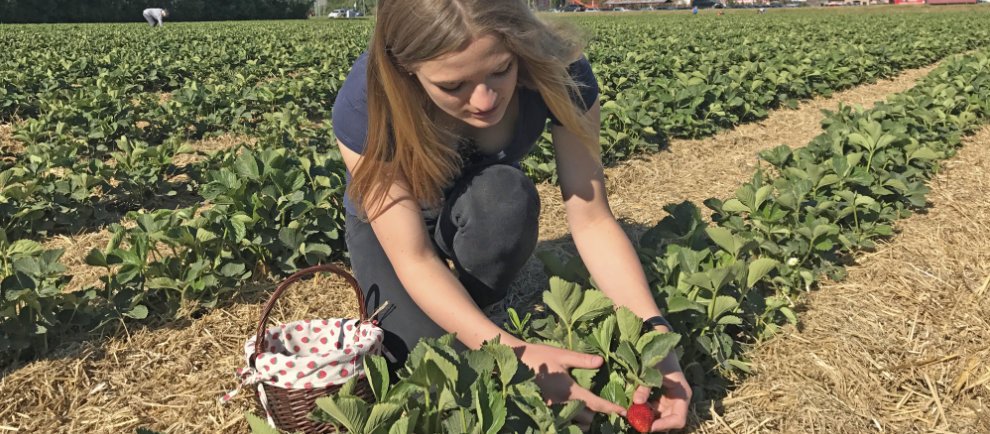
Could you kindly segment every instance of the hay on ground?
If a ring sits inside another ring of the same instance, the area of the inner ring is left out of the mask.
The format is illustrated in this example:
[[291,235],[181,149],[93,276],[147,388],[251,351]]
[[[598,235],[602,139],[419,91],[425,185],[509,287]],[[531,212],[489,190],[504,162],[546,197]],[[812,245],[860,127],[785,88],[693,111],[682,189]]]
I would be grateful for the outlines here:
[[[243,413],[254,406],[245,393],[226,406],[217,405],[216,398],[236,384],[233,371],[242,364],[240,350],[246,337],[254,335],[263,298],[252,294],[271,290],[273,285],[241,287],[243,297],[200,318],[132,329],[124,336],[62,347],[56,354],[5,374],[0,380],[0,429],[23,432],[118,433],[145,427],[165,432],[247,432]],[[660,217],[662,204],[689,199],[728,195],[752,171],[746,165],[763,146],[745,135],[723,145],[712,145],[728,132],[715,138],[698,142],[693,149],[675,141],[668,152],[608,170],[610,195],[617,216],[635,224],[649,226]],[[337,286],[318,284],[291,289],[275,313],[274,322],[313,316],[354,316],[356,311],[352,290],[339,282]],[[541,225],[541,248],[568,249],[572,243],[566,238],[566,226],[556,188],[540,185],[544,209]],[[514,285],[509,306],[526,305],[547,283],[535,258],[529,263],[522,279]],[[727,413],[728,432],[759,432],[772,421],[775,407],[759,403],[746,419],[742,413]],[[750,396],[745,386],[725,404],[741,408],[740,402],[757,403],[761,396],[778,396],[754,388]],[[970,397],[981,388],[982,371],[972,371],[961,390]],[[764,140],[770,147],[793,139],[792,146],[804,145],[807,139],[770,135]],[[881,83],[839,93],[827,100],[834,104],[859,92],[869,92]],[[749,127],[751,136],[768,127],[775,118],[794,112],[778,111],[761,124]],[[666,160],[682,154],[680,162],[708,159],[708,164],[668,165]],[[808,117],[819,116],[817,107],[805,104],[796,112]],[[713,178],[737,176],[719,188],[711,188]],[[741,161],[742,167],[734,172],[725,161]],[[937,389],[944,376],[929,374]],[[739,160],[726,157],[726,152],[739,150]],[[779,134],[791,128],[772,128],[770,133]],[[816,120],[811,136],[820,131]],[[719,151],[707,149],[719,146]]]
[[875,252],[861,255],[845,281],[826,284],[804,300],[799,327],[786,327],[782,333],[750,353],[757,373],[744,381],[724,402],[724,414],[716,415],[699,430],[705,433],[755,432],[760,433],[826,432],[831,433],[990,433],[990,261],[990,126],[969,140],[957,156],[945,164],[946,170],[933,180],[930,210],[897,223],[898,234]]

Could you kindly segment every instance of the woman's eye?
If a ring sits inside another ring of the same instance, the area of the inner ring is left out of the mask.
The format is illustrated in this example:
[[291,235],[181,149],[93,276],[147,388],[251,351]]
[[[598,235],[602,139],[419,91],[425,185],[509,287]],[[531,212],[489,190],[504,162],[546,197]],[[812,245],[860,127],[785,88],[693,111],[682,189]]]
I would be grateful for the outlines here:
[[494,75],[498,76],[502,76],[506,74],[511,70],[512,66],[511,62],[507,67],[500,71],[494,73]]
[[437,87],[446,92],[455,92],[461,89],[463,85],[464,84],[458,84],[458,85],[451,87],[439,86]]

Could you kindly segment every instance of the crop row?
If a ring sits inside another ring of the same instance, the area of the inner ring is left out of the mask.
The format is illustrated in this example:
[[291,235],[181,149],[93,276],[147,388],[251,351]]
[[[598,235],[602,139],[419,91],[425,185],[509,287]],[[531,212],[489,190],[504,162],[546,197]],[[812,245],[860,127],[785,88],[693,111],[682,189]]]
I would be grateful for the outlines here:
[[[952,156],[963,138],[990,119],[990,50],[955,59],[933,72],[917,86],[866,111],[844,108],[828,116],[824,132],[802,149],[774,148],[760,154],[766,164],[727,201],[710,199],[704,203],[716,212],[712,226],[700,218],[697,206],[688,202],[666,206],[668,215],[640,239],[640,254],[656,297],[679,333],[640,333],[641,320],[625,308],[615,310],[604,295],[594,288],[579,261],[548,258],[546,265],[553,276],[543,296],[548,312],[535,320],[512,313],[507,329],[528,340],[601,356],[606,360],[598,370],[573,369],[574,380],[606,399],[627,407],[637,386],[659,387],[662,381],[651,368],[670,351],[677,352],[698,400],[712,399],[713,369],[725,374],[749,368],[740,350],[772,333],[781,323],[796,322],[792,299],[825,275],[838,280],[842,275],[842,259],[874,246],[875,240],[892,236],[891,222],[925,206],[926,181],[937,169],[939,160]],[[519,365],[511,349],[495,342],[459,354],[450,348],[451,335],[442,339],[420,341],[393,383],[380,356],[366,357],[367,378],[375,399],[370,402],[354,393],[355,379],[336,394],[319,399],[313,417],[355,433],[474,432],[580,432],[573,421],[582,403],[544,405],[531,371]],[[591,425],[591,433],[631,432],[628,422],[619,416],[599,414]],[[248,417],[255,433],[274,433],[258,418]]]
[[[219,25],[214,33],[186,26],[145,48],[143,34],[128,26],[78,27],[76,37],[50,32],[49,26],[26,26],[3,36],[16,44],[20,56],[1,56],[4,74],[0,105],[17,113],[34,114],[15,124],[15,135],[27,148],[21,164],[0,165],[0,206],[7,210],[0,222],[10,238],[36,238],[103,225],[119,212],[155,206],[155,192],[196,194],[207,166],[174,167],[171,163],[176,154],[192,150],[182,143],[215,134],[238,133],[262,138],[266,146],[315,147],[325,150],[334,143],[328,120],[332,101],[352,59],[358,55],[369,30],[367,23],[332,27],[310,23],[296,30],[282,24]],[[770,109],[923,65],[952,53],[971,49],[990,36],[977,16],[938,14],[931,16],[865,17],[803,16],[772,21],[741,17],[729,26],[715,19],[692,23],[669,17],[600,18],[580,23],[596,35],[587,51],[602,85],[602,157],[608,165],[639,153],[656,151],[670,137],[694,137],[764,117]],[[523,164],[533,179],[554,179],[552,147],[544,140]],[[876,36],[865,29],[882,23],[889,31]],[[63,50],[39,50],[45,45],[65,45]],[[187,175],[184,183],[169,182],[179,174]],[[282,36],[249,37],[247,33]],[[120,166],[110,160],[130,161]],[[250,44],[232,42],[248,38]]]
[[[891,76],[902,70],[924,66],[953,53],[982,47],[990,37],[983,14],[889,15],[874,14],[851,16],[804,14],[771,21],[733,16],[731,22],[712,15],[704,20],[657,20],[650,16],[636,17],[641,26],[625,18],[594,19],[580,22],[594,31],[595,38],[587,53],[602,87],[602,160],[609,165],[640,153],[657,151],[671,138],[697,138],[742,123],[765,118],[770,109],[794,106],[798,101]],[[533,179],[555,179],[555,167],[552,146],[545,139],[523,164]]]
[[[796,320],[791,299],[826,275],[841,279],[843,259],[892,234],[891,222],[925,206],[926,180],[937,168],[937,161],[952,155],[963,137],[990,118],[990,54],[985,51],[949,61],[908,92],[892,96],[867,112],[845,107],[827,117],[824,133],[800,150],[779,147],[760,154],[769,167],[759,171],[729,199],[705,201],[715,212],[712,226],[700,218],[696,205],[685,203],[667,206],[668,215],[640,239],[638,249],[658,301],[681,336],[676,349],[698,399],[705,399],[736,371],[749,369],[743,354],[745,347],[772,334],[781,323]],[[367,403],[343,393],[334,404],[323,400],[321,418],[343,425],[364,426],[368,419],[343,420],[370,414],[373,405],[397,406],[404,411],[391,413],[394,422],[411,414],[427,416],[414,431],[480,424],[546,429],[548,424],[566,427],[575,409],[569,406],[546,407],[533,400],[532,379],[509,365],[497,345],[484,350],[487,354],[454,354],[440,341],[423,343],[403,371],[399,385],[377,385],[378,403]],[[624,406],[632,387],[655,382],[642,367],[672,345],[664,335],[633,333],[628,312],[612,310],[593,284],[578,260],[545,259],[552,280],[544,298],[551,315],[533,320],[513,314],[507,329],[527,339],[602,355],[607,361],[600,370],[574,373],[581,384]],[[18,279],[4,280],[5,285],[23,282],[28,285],[10,293],[23,304],[20,313],[31,321],[18,330],[5,323],[5,337],[30,338],[32,314],[92,314],[94,304],[72,305],[82,300],[78,294],[50,294],[39,313],[33,289],[58,278],[58,266],[51,263],[53,253],[32,249],[31,242],[19,241],[6,251],[1,266]],[[234,213],[228,229],[206,232],[188,225],[184,239],[223,243],[255,235],[247,213]],[[123,264],[107,285],[136,276],[145,263],[139,258],[131,262],[124,250],[92,251],[90,263]],[[279,160],[277,153],[256,160],[242,156],[232,163],[236,171],[214,179],[258,178]],[[114,299],[101,299],[133,317],[144,314],[126,297],[145,289],[144,302],[161,294],[149,280],[146,287],[117,292]],[[139,228],[149,236],[132,238],[144,248],[165,242],[152,216],[139,217]],[[480,408],[506,408],[496,422],[475,413]],[[594,426],[624,429],[624,420],[610,417]],[[233,276],[246,270],[229,260],[219,269]],[[187,268],[202,270],[221,264],[173,264],[176,270]],[[307,183],[299,175],[287,184],[296,192]],[[100,288],[93,288],[88,303],[99,298]],[[493,407],[477,405],[480,398],[497,403]],[[274,244],[290,239],[281,232]],[[302,167],[325,167],[308,161]],[[424,378],[439,380],[422,386]],[[438,396],[421,400],[422,393]],[[256,200],[258,206],[275,204]]]
[[[327,63],[307,70],[301,75],[240,86],[222,83],[202,85],[189,80],[166,101],[156,101],[157,94],[134,90],[140,111],[127,112],[118,99],[130,90],[110,97],[111,87],[94,96],[82,90],[61,90],[51,104],[59,107],[47,122],[44,115],[26,121],[19,136],[28,138],[26,157],[0,172],[0,208],[4,221],[0,248],[11,265],[4,268],[3,334],[0,342],[15,358],[43,352],[50,340],[73,330],[88,330],[124,317],[144,318],[150,306],[170,315],[189,299],[209,308],[248,279],[266,278],[346,255],[342,241],[343,167],[334,149],[325,117],[344,65]],[[805,18],[772,23],[740,19],[739,25],[753,32],[751,44],[729,46],[729,41],[742,35],[716,21],[702,21],[704,31],[727,32],[730,36],[703,46],[676,44],[677,38],[664,33],[663,26],[701,38],[706,32],[687,33],[688,26],[666,17],[658,23],[637,22],[638,39],[620,38],[620,22],[604,22],[588,53],[597,66],[603,91],[603,139],[609,156],[621,149],[629,155],[654,149],[635,145],[620,135],[649,137],[670,105],[654,99],[633,100],[638,94],[688,93],[705,88],[700,106],[685,112],[713,120],[710,109],[726,90],[678,71],[710,63],[717,66],[706,79],[716,81],[739,68],[715,62],[720,50],[753,72],[747,86],[774,96],[748,105],[764,111],[788,99],[759,86],[788,68],[780,51],[754,50],[751,45],[792,49],[762,35],[780,31],[787,36],[810,24]],[[90,253],[86,263],[108,270],[102,285],[67,295],[61,290],[70,278],[59,263],[59,251],[44,252],[37,243],[23,238],[83,221],[106,208],[108,201],[123,203],[122,210],[140,208],[142,199],[173,187],[166,179],[177,171],[170,158],[186,150],[174,136],[188,137],[190,124],[196,130],[225,131],[237,128],[247,113],[261,139],[255,149],[230,149],[187,171],[203,204],[189,208],[135,212],[128,216],[137,226],[112,225],[110,245]],[[907,47],[892,42],[876,53],[861,46],[799,46],[808,57],[801,65],[835,57],[826,53],[836,49],[864,66],[847,75],[850,67],[839,63],[819,65],[844,81],[818,83],[812,76],[793,75],[786,89],[808,86],[818,92],[844,87],[971,47],[980,28],[965,16],[941,18],[910,21],[917,26],[931,26]],[[640,88],[659,83],[650,78],[676,77],[681,88]],[[822,31],[830,35],[847,22],[833,18]],[[665,40],[672,45],[667,53],[653,42]],[[358,46],[344,35],[344,52]],[[893,26],[903,38],[911,39],[906,27]],[[649,59],[661,52],[667,68]],[[81,110],[76,104],[99,101]],[[607,56],[622,51],[621,61]],[[30,264],[21,272],[14,263]],[[680,119],[695,122],[695,118],[684,114]],[[928,32],[945,31],[938,39]],[[640,69],[653,72],[636,77]],[[613,66],[628,61],[632,67]],[[258,109],[239,110],[245,104]],[[143,130],[164,132],[153,136]],[[142,120],[150,125],[135,127]]]
[[301,70],[329,64],[338,67],[354,57],[364,44],[370,29],[365,23],[340,22],[330,26],[323,22],[269,22],[246,25],[237,23],[180,23],[171,25],[168,31],[150,34],[144,27],[123,24],[37,25],[5,26],[0,34],[0,44],[8,48],[0,53],[0,122],[13,117],[28,118],[43,112],[43,100],[59,99],[62,92],[85,89],[100,83],[103,87],[117,89],[125,87],[143,92],[173,92],[192,82],[200,84],[230,84],[236,82],[241,86],[249,86]]

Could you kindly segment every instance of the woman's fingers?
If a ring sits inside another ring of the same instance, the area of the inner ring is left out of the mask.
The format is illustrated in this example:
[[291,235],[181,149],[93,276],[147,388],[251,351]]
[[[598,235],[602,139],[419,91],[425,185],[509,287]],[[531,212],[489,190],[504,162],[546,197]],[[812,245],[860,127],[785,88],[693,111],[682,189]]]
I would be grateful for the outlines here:
[[679,414],[672,412],[662,415],[659,419],[655,420],[651,427],[651,432],[663,432],[665,431],[682,429],[686,424],[686,414]]
[[678,394],[670,393],[661,399],[661,417],[655,420],[651,428],[653,432],[681,429],[686,425],[690,398],[690,393],[685,394]]
[[649,387],[644,386],[640,385],[636,390],[633,395],[633,404],[641,404],[646,403],[649,397],[651,390]]
[[625,416],[626,410],[622,407],[612,402],[598,396],[588,390],[581,387],[575,383],[571,389],[570,399],[580,400],[584,402],[586,408],[595,412],[604,413],[613,413]]
[[587,354],[566,350],[561,350],[563,354],[560,360],[561,365],[567,368],[592,369],[598,368],[604,361],[601,356],[591,354]]

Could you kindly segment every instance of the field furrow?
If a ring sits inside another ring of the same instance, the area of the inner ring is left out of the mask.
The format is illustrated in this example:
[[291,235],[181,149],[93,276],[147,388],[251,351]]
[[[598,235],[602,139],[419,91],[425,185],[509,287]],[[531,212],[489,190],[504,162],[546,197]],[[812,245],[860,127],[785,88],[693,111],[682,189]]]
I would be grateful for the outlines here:
[[[906,71],[894,78],[837,92],[829,97],[820,97],[801,103],[797,109],[781,109],[770,112],[766,119],[718,133],[709,139],[674,139],[663,152],[643,156],[605,170],[610,205],[616,217],[625,223],[625,229],[635,239],[663,217],[662,205],[688,200],[698,204],[709,197],[728,197],[758,166],[757,153],[784,144],[794,147],[802,146],[821,133],[821,123],[825,116],[823,110],[834,111],[841,105],[856,105],[867,108],[891,94],[902,92],[914,86],[918,79],[932,71],[937,64]],[[570,237],[559,189],[555,184],[538,184],[541,199],[540,250],[560,250],[573,252],[573,243]],[[546,283],[546,276],[540,261],[534,257],[529,260],[506,302],[508,306],[524,309],[533,302]],[[491,314],[500,320],[505,321],[504,309],[492,308]],[[703,214],[710,215],[710,210],[704,209]]]
[[[547,131],[517,164],[536,183],[542,200],[539,245],[505,299],[485,312],[519,340],[604,356],[601,368],[570,371],[578,385],[625,408],[636,386],[661,387],[657,363],[675,350],[694,395],[690,430],[707,433],[864,432],[990,432],[990,368],[990,303],[990,224],[990,57],[987,7],[959,8],[798,10],[769,14],[562,14],[545,18],[579,28],[588,41],[584,51],[598,81],[601,116],[599,135],[611,209],[634,244],[650,293],[676,333],[641,332],[643,319],[625,307],[615,308],[606,254],[585,255],[596,271],[592,277],[574,248],[557,185],[557,160]],[[297,22],[175,23],[150,42],[138,24],[51,26],[1,25],[0,82],[0,431],[113,433],[145,428],[166,432],[247,432],[251,390],[222,406],[216,398],[236,386],[235,370],[245,365],[242,349],[276,283],[309,265],[347,262],[344,228],[345,169],[332,128],[333,104],[353,61],[365,48],[374,20],[310,20]],[[376,404],[340,391],[310,417],[354,426],[375,406],[384,425],[415,424],[408,432],[573,432],[575,404],[550,406],[512,349],[494,342],[459,354],[446,338],[422,340],[389,386],[382,357],[366,356],[364,373],[376,389]],[[268,322],[358,316],[353,291],[338,278],[319,278],[291,287]],[[621,416],[595,415],[592,434],[628,432],[631,424]],[[285,373],[267,356],[259,361],[256,379],[284,384]]]
[[965,140],[965,146],[931,182],[930,210],[897,223],[898,236],[871,253],[860,255],[845,281],[826,283],[802,302],[799,327],[788,326],[780,335],[750,352],[756,372],[725,399],[722,421],[709,420],[699,432],[710,433],[754,432],[761,433],[829,432],[838,434],[872,432],[921,433],[929,432],[990,433],[990,366],[990,262],[990,134],[990,127]]
[[[253,408],[249,399],[238,399],[223,407],[214,399],[235,385],[231,374],[242,362],[239,352],[244,339],[252,333],[267,286],[246,288],[239,300],[196,319],[138,329],[126,335],[105,340],[85,342],[63,348],[45,360],[37,361],[0,379],[0,396],[14,390],[20,391],[4,410],[0,410],[0,423],[29,432],[81,432],[110,433],[145,426],[182,432],[242,432],[248,428],[242,413]],[[611,203],[618,217],[630,223],[626,228],[633,234],[655,224],[662,204],[689,199],[696,202],[708,197],[728,196],[754,169],[756,152],[781,144],[799,146],[821,132],[822,110],[835,110],[841,103],[868,106],[887,95],[909,89],[935,66],[908,71],[895,78],[834,93],[831,97],[811,100],[792,110],[775,110],[762,122],[741,126],[708,139],[671,141],[670,150],[607,169]],[[280,320],[324,316],[356,317],[356,307],[347,288],[339,285],[332,288],[301,287],[286,296]],[[538,185],[543,203],[540,249],[572,250],[573,244],[566,235],[558,188],[549,184]],[[535,257],[515,286],[507,305],[525,309],[548,281]],[[90,237],[100,238],[101,234],[53,239],[51,245],[70,249],[67,253],[81,268],[80,277],[97,276],[95,269],[80,262],[91,244]],[[80,415],[72,418],[34,418],[41,407],[54,414]],[[489,311],[495,321],[504,321],[504,306]],[[194,419],[186,418],[189,407],[197,407],[202,417]],[[306,300],[322,297],[324,308],[315,307]],[[808,129],[782,127],[799,123]]]

